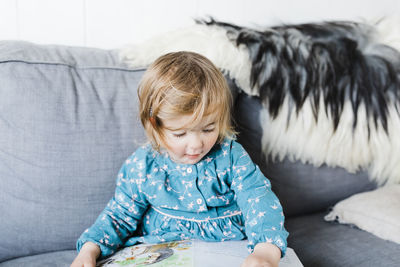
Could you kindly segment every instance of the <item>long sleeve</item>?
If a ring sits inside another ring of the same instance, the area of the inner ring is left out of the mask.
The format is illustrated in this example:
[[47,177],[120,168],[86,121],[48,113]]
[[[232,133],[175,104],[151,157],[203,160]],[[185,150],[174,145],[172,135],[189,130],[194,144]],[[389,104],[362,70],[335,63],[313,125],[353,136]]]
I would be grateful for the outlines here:
[[[135,155],[134,153],[124,164],[119,171],[116,184],[115,196],[110,200],[106,207],[92,226],[83,233],[77,242],[77,250],[79,251],[84,243],[90,241],[99,245],[101,252],[100,258],[105,257],[115,252],[133,233],[137,228],[138,223],[140,222],[148,204],[145,198],[141,192],[141,177],[134,177],[139,173],[131,171],[137,166],[133,159]],[[143,161],[138,161],[142,166],[143,165]]]
[[264,242],[272,243],[280,248],[283,256],[286,253],[288,232],[284,229],[284,217],[281,204],[276,196],[272,191],[270,182],[262,173],[257,165],[253,163],[250,157],[240,144],[236,142],[232,142],[231,152],[232,168],[232,178],[231,187],[234,191],[236,200],[243,214],[245,221],[246,234],[249,241],[249,250],[252,251],[257,243]]

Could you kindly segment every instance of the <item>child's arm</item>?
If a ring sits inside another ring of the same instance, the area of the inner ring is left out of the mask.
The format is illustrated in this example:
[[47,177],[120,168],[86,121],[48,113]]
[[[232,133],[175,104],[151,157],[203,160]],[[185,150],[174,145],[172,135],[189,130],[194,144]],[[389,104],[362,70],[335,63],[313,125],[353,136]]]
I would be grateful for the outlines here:
[[86,242],[82,247],[78,255],[72,263],[70,267],[95,267],[96,265],[96,260],[99,256],[101,252],[99,246],[91,242]]
[[[146,198],[141,190],[141,184],[144,180],[140,176],[146,177],[144,173],[145,170],[141,166],[145,166],[144,160],[140,160],[140,167],[139,169],[136,162],[129,158],[124,164],[119,172],[114,196],[109,202],[104,210],[98,217],[95,223],[81,235],[77,242],[77,248],[79,252],[87,242],[91,242],[97,245],[100,249],[100,257],[105,257],[117,251],[136,230],[148,205]],[[136,158],[137,154],[131,156]]]
[[255,247],[253,253],[250,254],[245,260],[242,264],[241,267],[278,267],[281,256],[281,252],[279,248],[276,246],[272,244],[268,243],[258,243]]
[[288,234],[284,227],[284,217],[281,205],[278,199],[271,189],[271,185],[269,181],[262,173],[256,164],[254,164],[247,153],[240,144],[236,142],[232,142],[231,151],[231,162],[232,166],[231,175],[231,189],[234,190],[237,203],[241,210],[245,221],[246,235],[249,241],[248,247],[251,253],[257,243],[269,243],[274,245],[280,249],[283,257],[286,250],[286,241]]

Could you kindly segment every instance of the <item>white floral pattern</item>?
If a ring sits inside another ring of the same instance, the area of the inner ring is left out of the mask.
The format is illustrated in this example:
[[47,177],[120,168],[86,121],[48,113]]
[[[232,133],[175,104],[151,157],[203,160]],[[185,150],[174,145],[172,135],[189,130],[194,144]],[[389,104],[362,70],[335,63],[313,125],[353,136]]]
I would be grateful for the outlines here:
[[149,144],[140,148],[125,161],[117,177],[115,195],[93,225],[83,233],[77,243],[78,251],[86,241],[92,241],[100,246],[103,257],[112,254],[121,246],[127,246],[142,242],[152,243],[186,239],[199,239],[210,241],[238,240],[248,237],[250,253],[258,242],[270,242],[279,247],[284,255],[286,250],[288,233],[284,228],[284,216],[280,202],[271,190],[271,185],[240,144],[227,138],[223,143],[216,145],[199,163],[192,165],[178,164],[173,162],[166,153],[157,153]]

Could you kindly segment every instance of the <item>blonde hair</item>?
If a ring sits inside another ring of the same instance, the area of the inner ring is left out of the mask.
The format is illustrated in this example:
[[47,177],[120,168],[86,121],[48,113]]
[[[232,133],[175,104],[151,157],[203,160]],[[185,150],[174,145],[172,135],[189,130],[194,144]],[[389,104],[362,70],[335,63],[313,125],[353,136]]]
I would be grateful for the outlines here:
[[182,51],[180,52],[168,53],[158,58],[154,63],[149,66],[140,83],[138,90],[140,119],[144,127],[148,138],[155,149],[159,150],[160,146],[165,144],[163,130],[163,120],[175,117],[181,115],[192,115],[191,124],[195,125],[201,121],[205,116],[212,114],[216,116],[217,121],[219,128],[219,133],[217,142],[221,142],[225,137],[233,137],[235,133],[231,124],[231,112],[232,98],[230,90],[223,75],[213,63],[205,57],[199,54],[191,52]]

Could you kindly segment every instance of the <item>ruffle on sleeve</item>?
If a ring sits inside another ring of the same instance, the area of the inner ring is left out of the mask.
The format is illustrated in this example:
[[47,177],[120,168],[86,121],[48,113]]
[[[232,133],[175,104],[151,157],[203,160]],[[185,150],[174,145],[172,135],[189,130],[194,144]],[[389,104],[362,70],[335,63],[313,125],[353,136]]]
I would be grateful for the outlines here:
[[249,242],[247,248],[248,246],[249,254],[253,252],[255,246],[259,243],[268,243],[276,245],[281,251],[281,257],[284,257],[286,253],[287,247],[287,242],[288,232],[284,230],[267,230],[263,232],[265,233],[258,233],[257,235],[249,236],[248,237]]
[[85,237],[85,234],[82,234],[81,238],[77,241],[76,248],[77,246],[77,251],[80,251],[82,247],[86,242],[90,242],[94,243],[100,247],[101,253],[99,257],[99,259],[102,259],[114,253],[115,253],[118,248],[118,246],[117,245],[113,246],[103,244],[98,241],[94,239],[89,237]]

